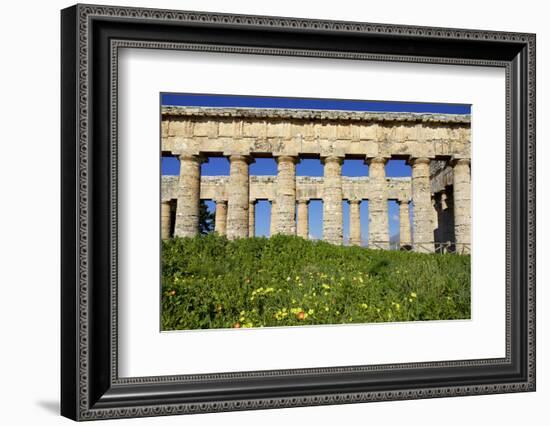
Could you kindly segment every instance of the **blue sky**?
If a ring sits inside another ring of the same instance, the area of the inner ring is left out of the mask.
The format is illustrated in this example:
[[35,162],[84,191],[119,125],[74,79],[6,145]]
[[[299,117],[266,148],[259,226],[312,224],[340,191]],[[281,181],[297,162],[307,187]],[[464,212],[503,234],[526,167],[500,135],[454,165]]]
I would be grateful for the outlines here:
[[[182,94],[162,93],[160,102],[164,106],[252,107],[265,108],[290,108],[371,111],[451,113],[460,114],[469,114],[472,106],[461,104],[447,104],[346,100],[243,96],[224,95]],[[256,236],[269,236],[270,204],[266,201],[260,201],[256,206]],[[310,235],[314,238],[322,239],[322,201],[311,201],[309,208]],[[212,176],[229,175],[229,162],[226,158],[213,157],[201,165],[201,175]],[[323,167],[319,159],[302,159],[296,167],[296,176],[323,176]],[[250,175],[277,175],[276,161],[271,158],[258,158],[250,167]],[[342,169],[342,176],[368,176],[368,166],[361,160],[349,160],[345,159]],[[402,160],[389,160],[386,166],[386,176],[391,177],[411,177],[411,168]],[[399,231],[399,208],[396,202],[390,201],[388,206],[390,235],[396,235]],[[179,161],[172,157],[162,158],[162,175],[179,175]],[[368,238],[368,202],[364,200],[361,204],[361,233],[364,244]],[[349,205],[343,201],[344,235],[346,241],[349,236]],[[215,211],[215,203],[207,200],[207,206],[211,211]]]

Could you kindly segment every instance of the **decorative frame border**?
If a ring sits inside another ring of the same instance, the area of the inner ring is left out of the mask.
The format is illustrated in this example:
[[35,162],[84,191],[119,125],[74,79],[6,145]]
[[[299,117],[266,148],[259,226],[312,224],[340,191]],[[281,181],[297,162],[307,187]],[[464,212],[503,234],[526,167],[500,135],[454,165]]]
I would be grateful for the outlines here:
[[[301,19],[81,5],[77,5],[62,12],[62,79],[68,81],[62,92],[63,120],[62,139],[63,177],[72,179],[62,184],[62,218],[71,216],[71,224],[63,222],[62,245],[62,415],[80,420],[315,405],[528,391],[535,390],[535,35],[528,34]],[[461,361],[326,368],[120,379],[117,373],[117,135],[117,91],[118,49],[123,47],[224,52],[228,53],[303,56],[364,60],[490,66],[504,67],[506,71],[506,238],[506,357],[501,359],[465,360]],[[95,20],[112,23],[133,22],[156,24],[207,25],[268,30],[348,34],[412,37],[416,39],[501,43],[524,49],[520,65],[511,58],[495,59],[403,55],[288,48],[280,48],[137,40],[113,38],[109,40],[109,82],[100,89],[110,91],[110,151],[109,196],[110,238],[108,242],[110,249],[109,279],[110,293],[109,301],[102,296],[98,302],[109,305],[108,319],[94,309],[93,261],[94,228],[92,222],[95,209],[100,208],[93,191],[94,173],[90,160],[94,135],[91,130],[95,89],[91,77],[94,48],[92,28]],[[162,397],[142,400],[131,393],[135,387],[148,388],[153,396],[158,386],[187,383],[191,385],[216,384],[221,380],[255,378],[340,374],[413,369],[513,365],[513,358],[524,356],[517,379],[502,382],[426,387],[402,387],[392,390],[329,392],[308,395],[294,394],[255,398],[219,397],[205,401],[170,400]],[[515,184],[526,193],[516,195],[525,206],[524,239],[525,272],[513,277],[524,280],[522,293],[512,286],[512,239],[522,225],[512,221],[511,211],[514,193],[511,184]],[[513,353],[513,325],[523,319],[526,345],[521,354]],[[512,168],[513,163],[522,160],[513,156],[512,140],[516,136],[523,143],[526,156],[518,171]],[[101,333],[108,333],[110,350],[109,356],[95,354],[91,341],[104,339]],[[518,314],[511,309],[512,297],[524,297],[525,311]],[[94,330],[97,318],[110,324],[109,330],[99,331]],[[511,119],[519,113],[523,129],[512,128]],[[526,71],[525,78],[513,77],[521,65]],[[518,92],[524,92],[520,106],[512,103]],[[520,182],[511,179],[520,179],[522,169],[526,179]]]

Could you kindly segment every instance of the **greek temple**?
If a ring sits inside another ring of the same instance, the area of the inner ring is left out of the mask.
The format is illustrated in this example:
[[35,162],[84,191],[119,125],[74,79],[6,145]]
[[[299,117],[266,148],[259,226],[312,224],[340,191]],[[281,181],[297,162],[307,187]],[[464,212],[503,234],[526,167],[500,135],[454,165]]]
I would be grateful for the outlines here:
[[[199,234],[199,212],[201,199],[215,201],[215,231],[229,239],[253,237],[255,228],[255,206],[258,201],[267,199],[271,204],[270,234],[296,235],[307,239],[309,235],[308,210],[310,200],[323,200],[323,239],[333,244],[343,244],[343,202],[349,203],[349,244],[361,245],[360,203],[368,200],[368,244],[369,248],[390,249],[388,201],[393,200],[399,204],[399,247],[421,252],[452,252],[469,253],[471,240],[470,116],[462,114],[440,114],[253,108],[186,107],[161,107],[161,150],[164,157],[170,156],[180,158],[180,176],[161,176],[161,235],[164,240],[173,236],[190,237]],[[212,157],[227,157],[230,164],[229,176],[201,176],[201,163]],[[277,166],[277,176],[250,176],[249,167],[255,158],[275,158]],[[324,166],[324,175],[320,177],[296,176],[296,165],[305,158],[319,158]],[[368,176],[352,177],[341,176],[344,159],[361,159],[368,165]],[[411,177],[386,177],[386,162],[394,159],[406,160],[411,167]]]

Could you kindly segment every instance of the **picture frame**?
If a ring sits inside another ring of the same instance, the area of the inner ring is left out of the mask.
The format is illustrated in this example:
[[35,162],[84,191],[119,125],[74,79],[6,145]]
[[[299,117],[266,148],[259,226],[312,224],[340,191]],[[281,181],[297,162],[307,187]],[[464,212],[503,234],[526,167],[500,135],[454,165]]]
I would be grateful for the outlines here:
[[[62,94],[61,145],[62,178],[61,289],[61,414],[74,420],[85,420],[258,409],[530,391],[535,391],[535,40],[534,34],[255,16],[88,5],[76,5],[61,11]],[[504,68],[506,76],[506,356],[502,358],[348,366],[335,365],[318,368],[119,378],[117,294],[118,225],[117,142],[117,88],[121,77],[117,73],[117,52],[120,47],[155,49],[189,49],[233,53],[435,64],[472,65]]]

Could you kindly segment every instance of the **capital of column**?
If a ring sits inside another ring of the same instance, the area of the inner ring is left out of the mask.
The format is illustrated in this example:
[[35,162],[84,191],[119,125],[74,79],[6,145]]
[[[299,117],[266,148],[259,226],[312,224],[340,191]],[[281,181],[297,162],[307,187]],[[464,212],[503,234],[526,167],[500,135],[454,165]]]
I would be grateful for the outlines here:
[[237,154],[229,155],[229,158],[230,163],[237,162],[244,162],[248,164],[250,164],[254,162],[254,158],[252,156],[248,155]]
[[299,204],[304,204],[308,205],[310,201],[309,199],[298,199],[297,202]]
[[408,205],[410,201],[411,200],[405,199],[398,199],[395,201],[399,204],[397,205],[401,205],[405,204]]
[[412,157],[406,162],[412,167],[413,167],[421,165],[429,165],[431,160],[429,159],[431,158],[423,157]]
[[249,200],[249,205],[253,205],[253,206],[257,204],[257,200],[255,199],[253,200]]
[[298,156],[284,155],[278,155],[280,156],[275,156],[275,158],[278,164],[281,163],[289,162],[290,163],[296,164],[299,162],[299,158]]
[[365,160],[365,164],[366,164],[370,166],[374,164],[378,164],[383,165],[385,166],[388,161],[388,158],[384,157],[367,157]]
[[176,157],[178,157],[179,161],[182,162],[196,162],[200,164],[207,161],[207,158],[199,154],[195,155],[196,154],[189,154],[185,153],[187,154],[177,154]]
[[453,167],[460,166],[470,166],[471,162],[472,161],[468,158],[453,158],[450,163]]
[[325,156],[327,157],[322,157],[321,160],[322,164],[335,163],[341,165],[343,162],[343,157],[335,156]]
[[228,201],[224,199],[214,199],[214,201],[216,204],[217,205],[227,205]]
[[357,199],[352,199],[348,200],[349,202],[349,204],[354,205],[360,204],[361,200]]

